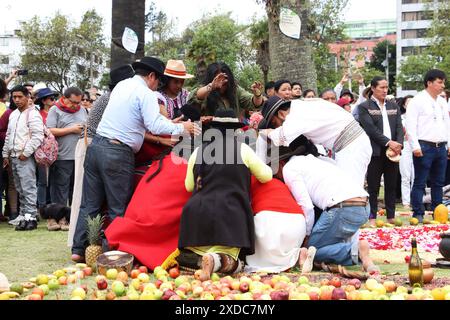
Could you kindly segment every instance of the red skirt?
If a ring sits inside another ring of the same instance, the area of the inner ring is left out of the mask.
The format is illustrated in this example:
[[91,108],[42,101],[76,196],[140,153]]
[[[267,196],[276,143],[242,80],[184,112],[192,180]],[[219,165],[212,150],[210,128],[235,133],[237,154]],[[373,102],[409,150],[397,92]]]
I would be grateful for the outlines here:
[[162,170],[148,184],[146,180],[158,169],[159,161],[152,164],[140,182],[135,192],[124,216],[116,218],[105,231],[108,242],[115,249],[133,254],[142,264],[152,269],[161,264],[178,246],[179,228],[182,210],[191,195],[186,191],[184,182],[187,170],[187,161],[170,153],[163,161]]

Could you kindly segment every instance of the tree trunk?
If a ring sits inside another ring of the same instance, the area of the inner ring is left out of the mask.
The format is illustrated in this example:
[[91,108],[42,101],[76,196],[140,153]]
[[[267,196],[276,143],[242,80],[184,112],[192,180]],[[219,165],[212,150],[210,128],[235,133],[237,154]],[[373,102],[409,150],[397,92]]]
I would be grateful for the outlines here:
[[[145,31],[145,0],[135,0],[131,1],[127,0],[112,0],[112,32],[111,55],[111,70],[125,64],[131,64],[137,59],[144,57]],[[125,27],[129,27],[137,33],[139,41],[137,52],[134,54],[124,49],[122,45],[122,37]]]
[[[308,38],[308,24],[310,11],[311,9],[309,0],[266,0],[266,8],[269,24],[269,49],[272,75],[274,80],[287,79],[291,81],[299,81],[302,85],[304,89],[313,89],[317,92],[317,77],[314,63],[312,57],[312,47],[311,42]],[[279,24],[281,7],[290,9],[299,15],[302,23],[301,28],[300,39],[289,38],[280,31]]]

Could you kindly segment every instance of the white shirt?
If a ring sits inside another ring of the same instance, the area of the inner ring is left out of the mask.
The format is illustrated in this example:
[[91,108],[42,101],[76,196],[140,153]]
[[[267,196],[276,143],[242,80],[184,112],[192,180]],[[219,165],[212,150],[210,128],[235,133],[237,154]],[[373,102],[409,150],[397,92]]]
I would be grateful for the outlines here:
[[144,140],[145,131],[148,131],[156,135],[165,134],[179,135],[183,133],[185,127],[181,124],[174,124],[169,120],[161,115],[156,93],[149,89],[142,77],[137,75],[132,78],[122,81],[115,87],[111,94],[110,99],[97,130],[97,134],[110,139],[116,139],[132,148],[136,154],[141,148]]
[[435,101],[428,92],[425,90],[420,92],[413,98],[409,102],[406,114],[406,130],[409,137],[409,142],[413,151],[420,150],[421,148],[418,140],[422,140],[436,143],[441,142],[450,142],[450,123],[447,103],[444,98],[438,96]]
[[374,97],[372,95],[372,100],[376,102],[377,105],[381,111],[383,122],[383,135],[387,137],[390,140],[392,140],[391,130],[387,113],[386,106],[386,99],[381,107],[380,101]]
[[339,106],[322,99],[310,99],[305,101],[297,100],[291,102],[290,112],[287,116],[285,121],[282,126],[272,131],[269,135],[269,137],[277,147],[281,145],[287,146],[302,134],[315,144],[323,145],[325,148],[332,149],[337,138],[347,125],[355,120],[351,114]]
[[367,192],[360,186],[352,181],[348,175],[338,167],[327,160],[308,155],[309,156],[293,156],[283,168],[283,177],[285,182],[299,205],[304,209],[306,222],[306,234],[310,236],[314,223],[314,205],[323,210],[333,206],[343,201],[357,197],[368,197]]

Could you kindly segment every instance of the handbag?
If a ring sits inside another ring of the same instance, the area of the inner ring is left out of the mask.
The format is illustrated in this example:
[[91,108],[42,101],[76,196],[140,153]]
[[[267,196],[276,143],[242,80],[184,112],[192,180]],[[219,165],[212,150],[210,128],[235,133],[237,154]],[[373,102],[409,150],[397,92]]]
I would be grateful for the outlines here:
[[[56,139],[49,129],[43,123],[44,138],[42,144],[35,150],[34,157],[37,164],[48,167],[52,165],[57,159],[58,153],[58,143]],[[31,107],[27,113],[26,122],[29,129],[29,115],[31,111]],[[31,130],[30,132],[30,138],[31,136]]]

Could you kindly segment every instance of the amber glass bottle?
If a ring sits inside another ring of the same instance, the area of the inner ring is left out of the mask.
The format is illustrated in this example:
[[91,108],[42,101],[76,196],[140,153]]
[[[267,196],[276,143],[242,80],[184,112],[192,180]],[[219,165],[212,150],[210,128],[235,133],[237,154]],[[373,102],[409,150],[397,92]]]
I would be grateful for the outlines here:
[[423,286],[423,269],[420,257],[419,257],[417,249],[417,243],[415,238],[412,238],[411,243],[412,247],[412,251],[409,264],[409,268],[408,269],[410,285],[412,286],[417,285]]

